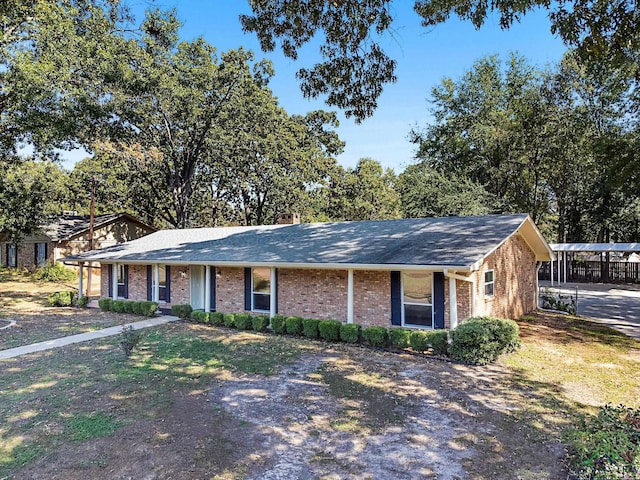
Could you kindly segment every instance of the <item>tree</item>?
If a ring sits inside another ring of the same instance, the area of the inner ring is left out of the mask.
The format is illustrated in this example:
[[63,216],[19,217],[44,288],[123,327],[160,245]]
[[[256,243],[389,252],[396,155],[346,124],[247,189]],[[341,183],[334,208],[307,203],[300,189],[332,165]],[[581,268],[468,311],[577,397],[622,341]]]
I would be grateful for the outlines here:
[[[396,62],[383,51],[378,38],[393,31],[393,0],[307,0],[303,2],[287,0],[264,1],[251,0],[253,15],[242,15],[240,19],[245,31],[256,33],[264,51],[275,50],[277,38],[284,54],[293,59],[298,58],[298,50],[318,34],[324,35],[320,50],[323,61],[309,69],[303,68],[297,73],[304,96],[315,98],[327,94],[327,103],[344,109],[347,116],[353,115],[358,122],[373,114],[384,84],[396,81],[395,72]],[[530,11],[539,8],[548,9],[552,34],[558,34],[569,47],[577,47],[583,59],[595,64],[606,58],[613,58],[617,65],[635,65],[636,78],[640,78],[640,71],[637,66],[640,49],[640,14],[635,3],[630,1],[588,0],[550,2],[546,0],[511,0],[496,2],[481,0],[417,0],[413,6],[426,28],[445,22],[452,14],[480,28],[490,13],[499,14],[501,27],[507,29]]]

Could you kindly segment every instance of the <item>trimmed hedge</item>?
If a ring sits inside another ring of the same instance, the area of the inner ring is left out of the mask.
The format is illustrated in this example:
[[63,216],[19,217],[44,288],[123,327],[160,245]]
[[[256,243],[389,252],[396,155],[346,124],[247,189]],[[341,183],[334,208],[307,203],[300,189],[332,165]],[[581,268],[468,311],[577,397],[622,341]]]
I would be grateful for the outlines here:
[[340,340],[349,343],[356,343],[360,340],[362,327],[358,324],[341,324],[340,329]]
[[291,316],[286,318],[285,323],[286,333],[292,335],[298,335],[302,334],[303,329],[302,322],[302,317]]
[[210,323],[217,326],[221,326],[224,325],[223,317],[223,313],[219,312],[210,312],[209,319]]
[[275,315],[271,320],[271,327],[273,331],[277,334],[282,334],[286,333],[286,317],[285,317],[281,315]]
[[191,312],[192,314],[193,308],[188,304],[175,304],[177,305],[172,305],[171,309],[172,315],[179,317],[181,319],[186,319],[190,318]]
[[87,295],[77,298],[75,303],[77,307],[83,308],[87,307],[88,304],[90,299],[89,298]]
[[325,340],[334,342],[340,340],[340,330],[342,322],[335,320],[321,320],[318,325],[319,334],[321,338]]
[[386,328],[378,326],[372,326],[364,329],[362,333],[363,338],[372,346],[382,348],[387,346],[388,342],[388,332]]
[[270,320],[268,316],[264,315],[258,315],[252,317],[252,327],[254,331],[259,332],[265,332],[270,324]]
[[234,323],[236,328],[240,330],[248,330],[252,328],[252,315],[245,313],[238,313],[240,314],[235,314],[235,318]]
[[435,330],[431,332],[431,338],[430,342],[434,354],[443,355],[447,355],[449,346],[449,335],[447,330]]
[[209,323],[210,321],[210,313],[199,310],[195,310],[191,312],[190,318],[194,321],[198,323]]
[[98,300],[98,304],[101,311],[111,311],[111,307],[112,299],[108,298],[102,298]]
[[224,313],[223,316],[223,324],[227,327],[231,328],[235,328],[235,315],[230,313]]
[[318,326],[321,320],[315,319],[306,318],[302,320],[303,331],[303,335],[308,338],[317,339],[319,336],[319,331]]
[[388,332],[390,344],[395,347],[402,349],[406,348],[410,346],[410,339],[411,331],[403,328],[391,328]]
[[483,317],[469,319],[462,323],[451,332],[452,341],[449,347],[449,353],[452,358],[466,363],[478,365],[485,365],[496,360],[500,354],[512,352],[520,346],[519,327],[511,320]]
[[48,302],[49,306],[56,307],[69,307],[73,305],[73,302],[75,293],[72,291],[61,291],[50,294],[48,298]]
[[114,300],[109,298],[98,299],[98,305],[102,311],[111,311],[119,313],[130,313],[150,317],[154,316],[158,308],[157,302],[145,301]]

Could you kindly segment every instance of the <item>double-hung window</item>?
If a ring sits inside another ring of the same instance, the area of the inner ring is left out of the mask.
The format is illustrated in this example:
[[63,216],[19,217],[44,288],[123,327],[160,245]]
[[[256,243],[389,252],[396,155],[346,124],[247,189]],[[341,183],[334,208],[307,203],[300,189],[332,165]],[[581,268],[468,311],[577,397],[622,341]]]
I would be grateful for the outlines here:
[[117,298],[125,298],[126,288],[125,284],[127,280],[125,272],[125,265],[121,264],[118,264],[117,277]]
[[36,243],[35,252],[35,262],[38,267],[42,266],[46,263],[47,251],[46,247],[47,247],[46,243]]
[[270,268],[252,268],[252,311],[270,312],[271,274]]
[[17,266],[17,248],[15,244],[11,244],[7,246],[7,266],[10,267],[16,268]]
[[484,273],[484,291],[485,297],[494,297],[494,270],[489,270]]
[[[165,265],[158,265],[158,288],[159,296],[158,300],[162,302],[167,302],[167,269]],[[155,283],[152,283],[152,288],[155,288]],[[155,277],[152,281],[155,282]]]
[[429,272],[402,272],[402,325],[407,326],[430,328],[434,328],[433,311],[433,274]]

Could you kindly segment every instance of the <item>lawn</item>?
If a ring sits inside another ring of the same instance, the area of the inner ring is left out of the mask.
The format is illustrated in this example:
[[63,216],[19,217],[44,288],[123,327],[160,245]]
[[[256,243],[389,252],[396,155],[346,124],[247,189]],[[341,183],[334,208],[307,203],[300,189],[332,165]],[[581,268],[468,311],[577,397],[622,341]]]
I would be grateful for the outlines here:
[[489,367],[470,367],[428,358],[272,335],[237,331],[182,322],[144,331],[142,342],[129,359],[123,355],[115,337],[0,362],[0,478],[221,478],[381,478],[566,479],[566,433],[580,416],[609,401],[639,407],[640,389],[640,344],[607,328],[565,316],[538,314],[520,322],[524,347]]

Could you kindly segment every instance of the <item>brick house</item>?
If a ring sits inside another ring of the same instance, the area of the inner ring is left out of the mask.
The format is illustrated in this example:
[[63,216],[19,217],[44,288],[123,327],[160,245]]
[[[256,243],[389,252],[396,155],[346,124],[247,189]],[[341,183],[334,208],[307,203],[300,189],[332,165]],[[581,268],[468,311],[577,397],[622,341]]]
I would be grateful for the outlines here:
[[[88,215],[84,216],[69,214],[49,218],[46,224],[42,225],[39,234],[26,237],[17,246],[6,241],[0,236],[0,266],[12,268],[24,268],[32,270],[48,262],[53,262],[74,254],[90,251],[90,219]],[[157,230],[125,212],[94,216],[93,248],[98,249],[137,239]],[[95,276],[99,277],[100,273],[99,269],[94,269]]]
[[528,214],[373,221],[167,230],[114,247],[66,258],[81,265],[89,260],[102,264],[101,291],[103,297],[159,301],[165,310],[174,304],[190,303],[195,309],[225,312],[251,312],[324,319],[328,318],[368,326],[375,325],[426,328],[453,328],[458,321],[473,316],[486,315],[515,318],[537,307],[537,269],[540,262],[549,261],[553,253]]

